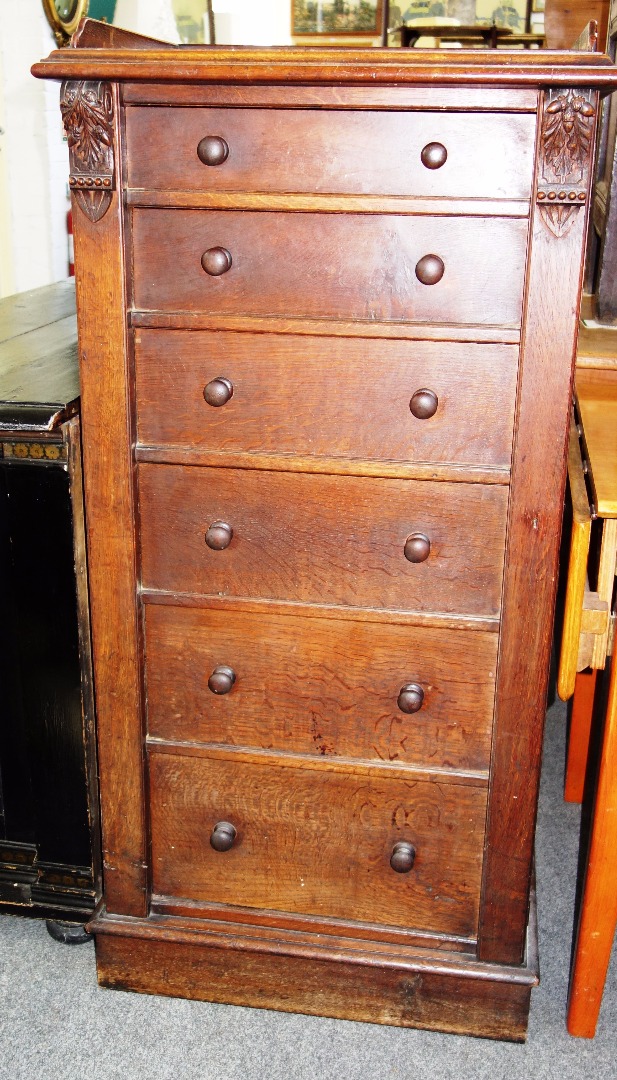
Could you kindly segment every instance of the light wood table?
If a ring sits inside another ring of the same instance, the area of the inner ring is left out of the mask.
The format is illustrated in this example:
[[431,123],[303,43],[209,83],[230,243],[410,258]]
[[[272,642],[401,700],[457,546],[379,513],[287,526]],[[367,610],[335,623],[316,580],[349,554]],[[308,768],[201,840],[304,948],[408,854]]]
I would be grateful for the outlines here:
[[[567,763],[565,796],[568,801],[582,801],[597,675],[613,651],[615,616],[612,612],[617,554],[617,368],[580,367],[576,376],[576,407],[578,418],[571,431],[569,453],[569,474],[573,508],[573,523],[563,636],[558,682],[559,696],[566,699],[574,694]],[[617,867],[614,854],[617,849],[617,665],[611,666],[599,772],[595,788],[592,828],[575,949],[568,1010],[568,1029],[573,1036],[594,1037],[617,918]],[[601,544],[594,591],[589,588],[588,571],[592,518],[599,518],[601,526]],[[607,342],[593,342],[593,333],[587,333],[585,343],[592,353]]]

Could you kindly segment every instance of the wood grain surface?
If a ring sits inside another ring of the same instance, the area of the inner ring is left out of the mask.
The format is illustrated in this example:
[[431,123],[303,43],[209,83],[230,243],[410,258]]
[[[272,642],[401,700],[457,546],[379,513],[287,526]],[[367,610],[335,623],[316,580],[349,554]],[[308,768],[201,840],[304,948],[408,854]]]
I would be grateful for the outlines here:
[[[477,918],[486,792],[475,788],[340,776],[331,770],[306,773],[261,766],[150,753],[153,888],[157,893],[360,920],[454,933],[474,934]],[[388,860],[397,841],[409,841],[416,849],[415,865],[409,873],[394,873]],[[210,832],[219,820],[230,821],[239,833],[230,851],[215,851],[210,844]]]
[[536,208],[533,218],[526,306],[520,364],[518,406],[519,418],[513,456],[511,498],[496,699],[493,774],[489,808],[479,952],[481,959],[520,962],[524,951],[528,900],[531,883],[535,823],[558,566],[559,542],[563,513],[567,447],[587,211],[578,211],[567,235],[557,236],[547,227],[541,208]]
[[[183,592],[269,598],[368,607],[494,615],[499,612],[502,572],[507,490],[496,486],[282,473],[143,464],[139,466],[141,518],[142,579],[143,587]],[[428,535],[432,551],[423,563],[411,563],[404,557],[405,540],[416,531]],[[205,532],[216,520],[230,524],[234,535],[227,549],[212,551],[205,543]]]
[[[266,748],[325,756],[343,756],[441,767],[486,769],[489,763],[497,640],[496,634],[453,631],[268,615],[146,605],[146,660],[149,733],[155,737]],[[412,681],[423,687],[424,701],[418,713],[404,714],[396,703],[401,688]],[[230,665],[237,678],[231,692],[218,696],[208,688],[208,680],[216,665]]]
[[[518,354],[517,346],[351,339],[305,338],[283,335],[137,330],[135,334],[135,357],[138,441],[141,445],[274,453],[308,458],[325,456],[388,461],[471,464],[508,468],[510,462]],[[435,416],[418,420],[409,409],[412,395],[421,388],[431,388],[439,400]],[[206,385],[221,376],[231,381],[234,393],[225,406],[212,407],[203,399]]]
[[123,84],[123,100],[128,105],[156,105],[224,107],[325,108],[344,110],[432,111],[525,112],[537,113],[537,91],[531,88],[464,86],[398,84],[394,94],[391,87],[375,85],[317,85],[236,84],[188,83],[167,84],[163,82],[146,81],[137,83],[127,82]]
[[[371,321],[436,322],[520,326],[528,222],[520,219],[432,218],[389,215],[331,215],[137,208],[133,210],[134,308],[165,311],[196,310],[226,313],[347,318]],[[217,278],[204,273],[200,260],[204,251],[217,247],[227,248],[232,257],[231,269]],[[438,255],[446,267],[438,284],[425,285],[416,278],[415,266],[426,254]]]
[[[452,197],[529,199],[530,194],[535,136],[534,115],[454,114],[443,112],[346,112],[334,110],[215,109],[175,108],[136,107],[126,109],[127,137],[130,148],[127,179],[129,187],[185,191],[226,191],[342,193]],[[224,138],[230,150],[226,161],[216,166],[204,166],[196,154],[199,142],[208,135]],[[427,169],[420,158],[424,146],[439,141],[447,150],[446,164],[437,169]],[[469,170],[469,160],[482,162],[482,168]],[[499,155],[492,152],[496,143],[500,147]]]
[[96,923],[97,966],[101,985],[117,989],[176,996],[361,1021],[520,1041],[525,1039],[531,991],[537,980],[537,973],[528,968],[480,968],[469,961],[448,965],[439,957],[432,963],[424,963],[416,956],[401,953],[387,959],[369,952],[358,958],[324,943],[309,956],[289,945],[268,944],[256,935],[249,941],[230,935],[234,927],[223,924],[219,934],[176,933],[166,938],[164,926],[145,924],[117,928],[110,920]]
[[108,910],[133,915],[146,914],[147,903],[144,767],[144,750],[141,732],[141,652],[136,593],[136,524],[127,338],[125,307],[126,270],[121,199],[113,193],[110,208],[100,222],[92,223],[74,201],[77,312],[80,332],[81,405],[92,637],[97,703],[98,763],[106,782],[100,786],[105,899]]

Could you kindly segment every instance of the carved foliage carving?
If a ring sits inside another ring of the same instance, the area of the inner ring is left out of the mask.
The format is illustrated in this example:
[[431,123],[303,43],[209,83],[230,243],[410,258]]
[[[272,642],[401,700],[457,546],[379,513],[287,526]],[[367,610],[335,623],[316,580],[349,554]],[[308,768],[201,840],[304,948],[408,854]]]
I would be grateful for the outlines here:
[[545,163],[559,183],[566,183],[573,178],[578,181],[582,180],[588,161],[595,113],[595,109],[588,99],[581,94],[570,90],[555,96],[545,108],[542,138]]
[[108,209],[114,184],[113,109],[112,91],[109,83],[101,81],[72,81],[63,83],[61,93],[61,110],[69,147],[70,163],[69,185],[80,207],[92,222],[100,220]]
[[589,168],[595,119],[595,108],[591,101],[591,92],[569,90],[552,91],[545,105],[541,136],[541,163],[537,197],[544,223],[556,237],[565,236],[576,220],[577,211],[587,200]]

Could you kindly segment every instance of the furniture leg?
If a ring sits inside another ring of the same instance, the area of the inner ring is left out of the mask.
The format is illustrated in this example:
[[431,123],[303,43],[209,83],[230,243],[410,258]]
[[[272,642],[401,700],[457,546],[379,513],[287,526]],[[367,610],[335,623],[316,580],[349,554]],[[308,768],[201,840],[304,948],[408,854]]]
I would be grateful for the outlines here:
[[589,743],[597,676],[596,670],[577,673],[573,699],[568,746],[564,795],[565,802],[582,803],[588,757]]
[[567,1025],[570,1034],[593,1039],[595,1032],[617,919],[617,872],[615,864],[615,851],[617,847],[617,664],[612,663],[600,767],[593,814],[592,831],[576,943],[568,1006]]

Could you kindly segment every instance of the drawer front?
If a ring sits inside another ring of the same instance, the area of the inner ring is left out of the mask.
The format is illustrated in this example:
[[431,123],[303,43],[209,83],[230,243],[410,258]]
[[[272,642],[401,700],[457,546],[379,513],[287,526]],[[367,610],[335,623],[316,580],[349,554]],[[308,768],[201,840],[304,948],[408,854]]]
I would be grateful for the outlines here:
[[[485,792],[476,788],[392,778],[379,779],[364,775],[349,776],[326,770],[295,770],[278,766],[150,753],[150,773],[153,893],[197,900],[277,910],[471,936],[476,932],[486,800]],[[399,842],[412,844],[416,852],[413,868],[407,873],[395,872],[389,864],[393,848]],[[209,841],[216,823],[230,822],[238,832],[231,850],[216,852]]]
[[[284,335],[140,330],[135,335],[138,440],[141,444],[187,446],[191,448],[276,453],[390,461],[450,463],[508,467],[510,462],[518,355],[518,346],[464,343],[296,337]],[[231,398],[222,406],[207,404],[204,391],[215,397],[213,383],[222,378],[231,382]],[[424,417],[415,392],[428,388],[436,397],[436,412]]]
[[[476,114],[425,112],[358,112],[327,110],[307,110],[129,107],[126,111],[129,186],[136,188],[184,191],[233,191],[367,194],[528,199],[530,195],[536,122],[534,114]],[[429,154],[422,150],[436,141],[444,148]],[[219,164],[204,164],[197,152],[201,143],[201,155]]]
[[[134,303],[137,309],[167,312],[189,311],[266,316],[298,316],[387,321],[520,326],[527,229],[526,219],[433,217],[423,216],[249,212],[166,209],[135,209],[133,213]],[[231,268],[216,277],[204,271],[201,261],[206,252],[223,248],[231,255]],[[427,255],[437,256],[443,263],[443,276],[434,284],[422,283],[415,270]]]
[[[261,614],[146,605],[148,730],[155,737],[269,749],[330,757],[339,755],[380,761],[413,763],[427,767],[488,769],[498,635],[493,633],[462,631]],[[221,665],[234,673],[217,685],[212,678]],[[418,711],[402,711],[412,705]]]
[[[142,529],[142,575],[144,587],[176,592],[276,599],[374,608],[465,613],[495,617],[499,612],[508,490],[497,486],[236,470],[164,465],[140,465],[139,476]],[[213,551],[205,541],[206,531],[215,523],[224,522],[233,532],[228,546]],[[404,548],[428,549],[423,539],[407,543],[411,536],[425,537],[431,546],[425,561],[408,561]]]

